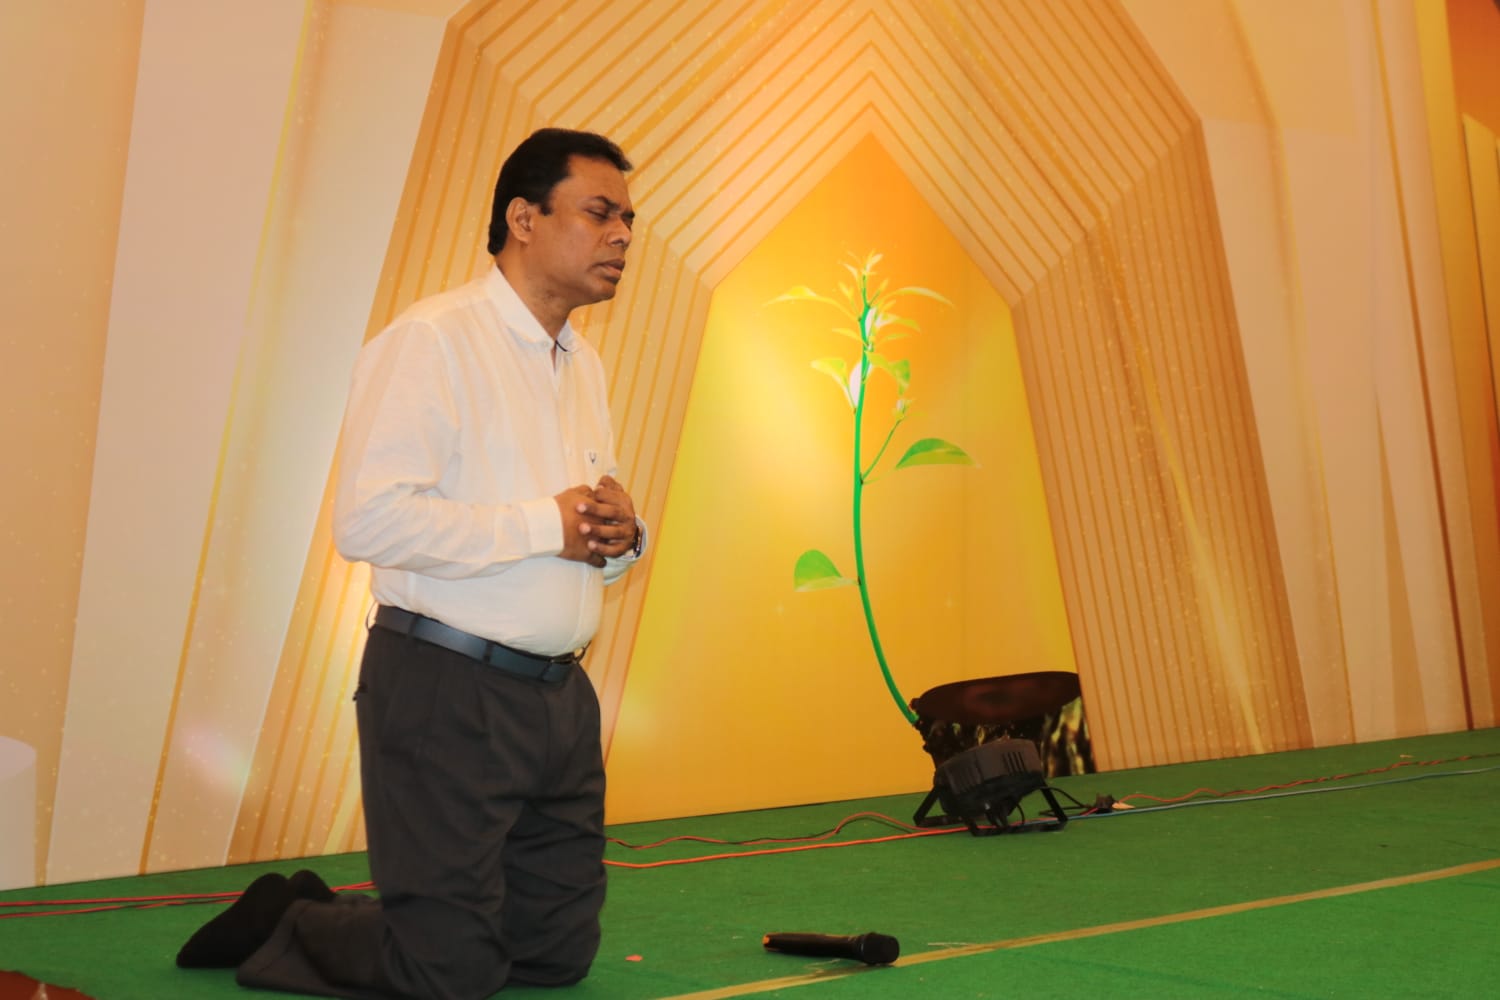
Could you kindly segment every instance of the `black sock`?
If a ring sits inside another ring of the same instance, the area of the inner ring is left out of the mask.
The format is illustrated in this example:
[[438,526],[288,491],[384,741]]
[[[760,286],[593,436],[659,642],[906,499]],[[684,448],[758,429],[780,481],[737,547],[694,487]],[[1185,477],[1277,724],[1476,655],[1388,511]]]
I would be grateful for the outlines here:
[[185,968],[232,968],[238,966],[269,939],[281,916],[297,897],[290,881],[279,873],[267,873],[254,880],[230,907],[203,925],[182,947],[176,957],[176,965]]
[[296,872],[289,879],[290,885],[297,899],[307,899],[319,902],[332,902],[337,894],[314,871],[304,869]]

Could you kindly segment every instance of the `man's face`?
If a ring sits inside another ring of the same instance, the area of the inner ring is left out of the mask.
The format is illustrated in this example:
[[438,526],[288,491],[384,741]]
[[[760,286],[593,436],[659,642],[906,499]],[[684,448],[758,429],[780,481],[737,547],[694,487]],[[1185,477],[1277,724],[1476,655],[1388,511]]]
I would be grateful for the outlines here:
[[576,156],[569,160],[569,174],[552,189],[549,214],[536,216],[532,249],[538,275],[551,293],[570,309],[613,298],[622,275],[634,217],[624,174],[608,161]]

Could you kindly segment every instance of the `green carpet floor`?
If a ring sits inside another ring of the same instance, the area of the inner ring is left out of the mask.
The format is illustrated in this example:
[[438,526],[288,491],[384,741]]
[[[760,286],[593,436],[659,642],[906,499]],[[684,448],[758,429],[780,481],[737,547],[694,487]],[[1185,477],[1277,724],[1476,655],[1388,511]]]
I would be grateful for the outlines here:
[[[1483,995],[1500,980],[1500,730],[1485,731],[1059,779],[1055,784],[1086,803],[1100,795],[1174,798],[1201,787],[1227,791],[1305,782],[1267,795],[1151,810],[1148,799],[1128,799],[1139,809],[1074,820],[1064,830],[975,838],[965,833],[787,853],[747,854],[776,846],[732,847],[680,842],[648,851],[611,847],[610,860],[637,863],[746,852],[744,857],[645,869],[612,868],[601,951],[589,980],[564,992],[515,988],[504,996],[585,1000],[792,995],[809,1000],[862,997],[1465,997]],[[216,908],[192,905],[62,916],[0,919],[0,969],[14,969],[109,1000],[243,996],[229,972],[186,972],[171,965],[176,949]],[[683,834],[730,840],[815,835],[866,809],[909,821],[922,795],[909,795],[610,828],[611,835],[636,845]],[[0,902],[238,890],[264,870],[290,871],[302,864],[282,862],[7,892]],[[847,935],[874,929],[901,939],[902,959],[888,969],[765,953],[762,933],[795,930]],[[362,854],[311,863],[334,885],[367,879]],[[875,821],[848,824],[836,841],[886,837],[897,832]]]

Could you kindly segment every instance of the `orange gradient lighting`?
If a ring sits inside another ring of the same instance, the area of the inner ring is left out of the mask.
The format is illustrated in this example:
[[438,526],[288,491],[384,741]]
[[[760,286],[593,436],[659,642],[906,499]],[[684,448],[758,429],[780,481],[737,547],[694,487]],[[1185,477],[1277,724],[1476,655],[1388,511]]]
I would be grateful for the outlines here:
[[[852,527],[852,414],[837,386],[811,363],[825,357],[858,358],[858,344],[831,332],[841,316],[826,305],[770,302],[795,284],[831,293],[850,278],[842,263],[876,249],[891,287],[913,285],[937,290],[954,304],[903,298],[901,311],[922,329],[888,345],[887,356],[911,361],[913,408],[863,497],[866,568],[877,625],[897,684],[907,700],[942,682],[1043,669],[1076,669],[1008,306],[873,137],[858,144],[715,290],[663,519],[655,533],[651,581],[610,754],[610,822],[921,790],[931,783],[932,764],[884,686],[853,586],[802,594],[793,590],[793,566],[806,548],[827,552],[846,577],[854,574]],[[947,438],[975,457],[978,467],[937,466],[888,471],[910,444],[926,436]],[[892,379],[870,380],[865,463],[885,436],[895,395]]]

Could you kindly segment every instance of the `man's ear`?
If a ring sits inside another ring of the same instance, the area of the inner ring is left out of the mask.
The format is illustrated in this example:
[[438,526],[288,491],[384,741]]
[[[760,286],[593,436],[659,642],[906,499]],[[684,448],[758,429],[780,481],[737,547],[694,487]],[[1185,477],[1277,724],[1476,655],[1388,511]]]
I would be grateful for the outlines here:
[[539,206],[529,202],[524,198],[518,196],[513,198],[507,207],[505,216],[509,230],[509,237],[523,244],[529,243],[532,237],[532,228]]

